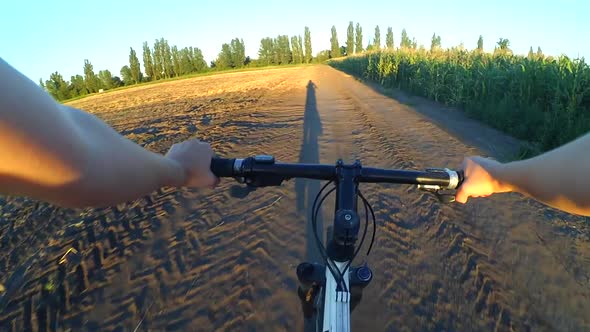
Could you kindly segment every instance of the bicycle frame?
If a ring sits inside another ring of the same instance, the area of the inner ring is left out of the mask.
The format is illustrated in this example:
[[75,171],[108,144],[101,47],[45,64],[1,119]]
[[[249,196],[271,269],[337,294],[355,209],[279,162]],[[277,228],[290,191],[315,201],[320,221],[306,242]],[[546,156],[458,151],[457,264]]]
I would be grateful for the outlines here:
[[[326,268],[326,281],[323,299],[323,320],[322,331],[342,331],[346,332],[350,331],[350,302],[351,298],[350,285],[350,279],[346,276],[344,278],[348,291],[337,291],[337,283],[330,271]],[[342,272],[348,262],[335,262],[336,267]]]

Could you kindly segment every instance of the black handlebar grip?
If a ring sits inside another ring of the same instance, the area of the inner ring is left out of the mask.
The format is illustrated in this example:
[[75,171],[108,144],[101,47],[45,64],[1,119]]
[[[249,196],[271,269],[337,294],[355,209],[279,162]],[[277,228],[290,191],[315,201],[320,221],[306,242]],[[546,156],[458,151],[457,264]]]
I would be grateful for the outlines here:
[[235,159],[216,158],[212,158],[211,163],[210,170],[211,168],[212,173],[218,177],[234,177],[234,167]]
[[460,188],[464,181],[464,170],[457,170],[457,174],[458,174],[459,181],[457,185],[457,187],[456,189]]

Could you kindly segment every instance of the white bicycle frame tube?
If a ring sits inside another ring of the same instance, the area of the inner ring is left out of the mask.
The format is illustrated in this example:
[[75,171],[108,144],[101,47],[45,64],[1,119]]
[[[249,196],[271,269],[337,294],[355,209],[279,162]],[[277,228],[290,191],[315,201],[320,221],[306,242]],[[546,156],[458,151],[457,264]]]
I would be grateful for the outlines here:
[[[350,332],[350,300],[349,271],[346,272],[344,276],[346,287],[349,291],[348,292],[336,291],[337,287],[337,282],[328,268],[326,268],[326,278],[324,302],[323,320],[322,331],[339,332]],[[341,271],[344,269],[348,262],[334,262],[334,267]]]

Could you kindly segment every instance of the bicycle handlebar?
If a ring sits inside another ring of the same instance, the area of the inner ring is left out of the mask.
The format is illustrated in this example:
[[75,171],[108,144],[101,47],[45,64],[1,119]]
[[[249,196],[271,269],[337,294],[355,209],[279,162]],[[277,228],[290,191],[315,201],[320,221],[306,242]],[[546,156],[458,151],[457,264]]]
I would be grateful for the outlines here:
[[323,180],[337,180],[338,168],[352,168],[357,170],[356,177],[356,182],[375,183],[389,183],[421,185],[427,188],[438,189],[456,189],[462,184],[464,176],[462,170],[438,169],[428,169],[424,171],[374,168],[370,167],[361,167],[360,162],[346,165],[339,161],[335,165],[315,164],[283,163],[276,163],[273,156],[256,156],[243,159],[235,159],[213,158],[211,164],[211,171],[218,177],[232,177],[245,179],[247,183],[254,183],[259,186],[278,185],[284,180],[295,178],[303,178]]
[[[444,191],[457,189],[462,183],[464,178],[463,171],[445,169],[428,169],[423,171],[362,167],[360,161],[350,164],[344,164],[342,160],[338,160],[335,165],[286,163],[276,163],[273,156],[256,156],[243,159],[234,159],[212,158],[210,169],[218,177],[231,177],[252,187],[276,186],[281,185],[282,181],[294,178],[305,178],[332,181],[335,187],[321,195],[330,182],[326,183],[318,192],[311,208],[311,224],[316,244],[326,265],[319,265],[317,280],[309,276],[303,277],[298,273],[299,280],[311,280],[326,287],[325,293],[337,291],[326,301],[328,310],[324,306],[324,314],[330,315],[328,321],[334,322],[336,315],[341,321],[342,327],[347,325],[348,300],[337,300],[338,294],[350,296],[349,288],[354,286],[348,270],[363,245],[369,222],[369,210],[373,223],[373,233],[367,254],[368,255],[375,239],[376,224],[374,211],[366,199],[360,192],[358,186],[361,182],[384,183],[413,184],[436,195],[441,202],[453,202],[455,196]],[[336,189],[334,221],[331,234],[327,240],[327,245],[323,246],[317,231],[317,215],[326,197]],[[365,208],[365,226],[360,243],[356,248],[361,222],[357,208],[359,196]],[[364,268],[370,276],[362,280],[361,287],[365,287],[372,278],[372,273],[365,264]],[[358,275],[358,270],[354,275]]]

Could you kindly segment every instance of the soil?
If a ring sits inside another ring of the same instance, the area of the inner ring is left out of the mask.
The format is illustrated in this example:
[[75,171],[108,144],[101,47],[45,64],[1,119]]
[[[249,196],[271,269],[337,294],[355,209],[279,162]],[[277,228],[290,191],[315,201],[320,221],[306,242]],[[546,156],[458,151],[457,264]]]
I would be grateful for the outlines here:
[[[218,330],[260,331],[303,330],[304,324],[295,269],[300,262],[319,260],[310,225],[309,210],[322,183],[310,180],[288,181],[280,187],[261,188],[241,198],[232,195],[235,183],[225,179],[215,190],[160,189],[149,196],[111,208],[76,210],[57,208],[42,202],[12,197],[0,197],[0,331],[64,331],[105,330],[109,331]],[[375,276],[352,315],[352,330],[375,331],[472,331],[476,330],[523,331],[590,331],[590,220],[562,213],[515,193],[470,200],[468,204],[440,204],[432,196],[408,186],[366,184],[360,188],[376,212],[377,234],[370,257],[357,257],[357,263],[368,262]],[[348,162],[360,159],[367,166],[398,168],[458,167],[465,155],[483,154],[502,159],[517,152],[519,142],[435,103],[398,92],[391,93],[363,83],[326,65],[212,75],[95,95],[70,104],[95,114],[132,140],[155,152],[165,153],[173,143],[194,137],[210,142],[219,156],[237,157],[269,153],[281,162],[334,163],[339,157]],[[334,212],[329,199],[322,210],[322,229],[329,225]]]

